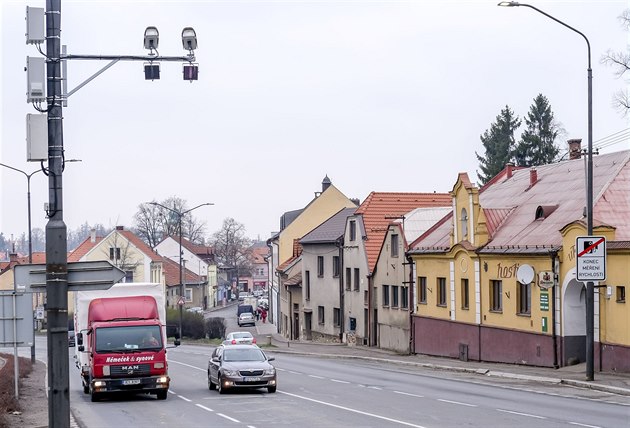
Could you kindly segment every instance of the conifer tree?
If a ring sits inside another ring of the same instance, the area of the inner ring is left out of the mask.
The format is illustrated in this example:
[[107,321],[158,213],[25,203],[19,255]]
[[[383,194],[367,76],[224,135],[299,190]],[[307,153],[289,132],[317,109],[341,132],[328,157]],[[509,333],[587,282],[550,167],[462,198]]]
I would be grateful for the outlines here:
[[560,129],[554,120],[554,116],[547,98],[540,93],[535,99],[525,119],[526,129],[522,134],[514,152],[514,157],[517,165],[525,167],[541,165],[552,163],[558,154],[559,148],[555,145],[555,141],[559,133]]
[[485,150],[484,157],[475,152],[481,173],[477,172],[478,177],[481,183],[485,184],[503,169],[507,163],[513,161],[513,153],[515,146],[515,142],[514,133],[521,124],[521,121],[507,105],[497,117],[495,122],[491,124],[490,129],[486,130],[480,137],[482,143]]

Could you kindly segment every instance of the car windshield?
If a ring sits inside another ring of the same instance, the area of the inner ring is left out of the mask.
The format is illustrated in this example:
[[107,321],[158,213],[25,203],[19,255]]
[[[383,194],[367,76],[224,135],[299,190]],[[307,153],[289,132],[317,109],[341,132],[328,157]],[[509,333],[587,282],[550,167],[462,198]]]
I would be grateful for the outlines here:
[[128,352],[159,349],[162,348],[162,341],[160,329],[159,325],[144,325],[140,326],[103,327],[95,329],[96,339],[96,344],[95,349],[97,353],[102,352]]
[[247,349],[226,349],[223,353],[223,361],[265,361],[265,357],[261,350],[253,348],[249,348]]
[[233,336],[235,338],[250,338],[253,336],[249,333],[234,333]]

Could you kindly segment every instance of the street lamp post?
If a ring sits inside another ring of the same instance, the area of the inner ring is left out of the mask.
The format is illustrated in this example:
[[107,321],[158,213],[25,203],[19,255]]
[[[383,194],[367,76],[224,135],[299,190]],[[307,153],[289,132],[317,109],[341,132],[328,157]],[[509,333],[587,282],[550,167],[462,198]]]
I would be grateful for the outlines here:
[[[184,298],[183,262],[182,239],[182,219],[185,214],[189,213],[198,208],[204,206],[215,205],[212,203],[204,203],[184,211],[179,211],[173,208],[168,207],[156,202],[149,202],[149,204],[163,208],[178,216],[179,249],[179,276],[180,298]],[[183,318],[183,306],[178,303],[179,309],[179,340],[183,338],[182,322]]]
[[[593,232],[593,161],[592,157],[593,153],[592,146],[593,141],[592,118],[592,83],[591,50],[590,43],[587,37],[581,32],[558,19],[531,5],[512,1],[505,1],[498,3],[498,6],[511,7],[517,7],[521,6],[530,8],[577,33],[585,39],[587,45],[588,61],[587,75],[588,83],[588,93],[587,97],[588,113],[588,132],[587,167],[587,186],[586,199],[587,221],[587,232],[588,236],[592,236]],[[586,287],[586,380],[590,381],[594,380],[594,282],[588,281]]]

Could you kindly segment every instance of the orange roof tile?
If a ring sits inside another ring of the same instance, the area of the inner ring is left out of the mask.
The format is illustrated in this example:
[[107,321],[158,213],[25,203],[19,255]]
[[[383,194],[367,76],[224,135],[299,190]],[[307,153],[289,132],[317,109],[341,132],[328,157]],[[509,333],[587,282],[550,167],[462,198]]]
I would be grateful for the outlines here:
[[122,235],[137,248],[143,253],[147,256],[153,261],[163,261],[164,258],[158,254],[153,250],[143,241],[136,235],[132,232],[128,230],[121,230],[119,229],[115,231]]
[[95,242],[91,242],[91,238],[89,235],[85,240],[68,255],[68,262],[74,262],[78,261],[103,239],[103,237],[97,236]]
[[374,269],[391,217],[401,216],[416,208],[425,207],[447,207],[452,206],[452,196],[447,193],[414,193],[392,192],[371,192],[354,214],[362,216],[366,237],[364,243],[368,259],[368,269],[371,275]]
[[[180,284],[179,271],[179,263],[164,257],[162,260],[166,286],[177,286]],[[193,272],[186,268],[183,268],[184,284],[193,283],[201,283],[201,277]]]

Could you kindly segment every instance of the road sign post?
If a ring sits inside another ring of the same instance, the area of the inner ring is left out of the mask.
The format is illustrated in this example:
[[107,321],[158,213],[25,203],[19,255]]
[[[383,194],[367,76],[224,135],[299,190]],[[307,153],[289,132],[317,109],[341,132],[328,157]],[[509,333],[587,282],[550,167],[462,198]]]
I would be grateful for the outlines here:
[[583,282],[594,281],[604,281],[606,278],[606,238],[601,236],[581,236],[576,238],[576,259],[577,263],[576,268],[576,279]]

